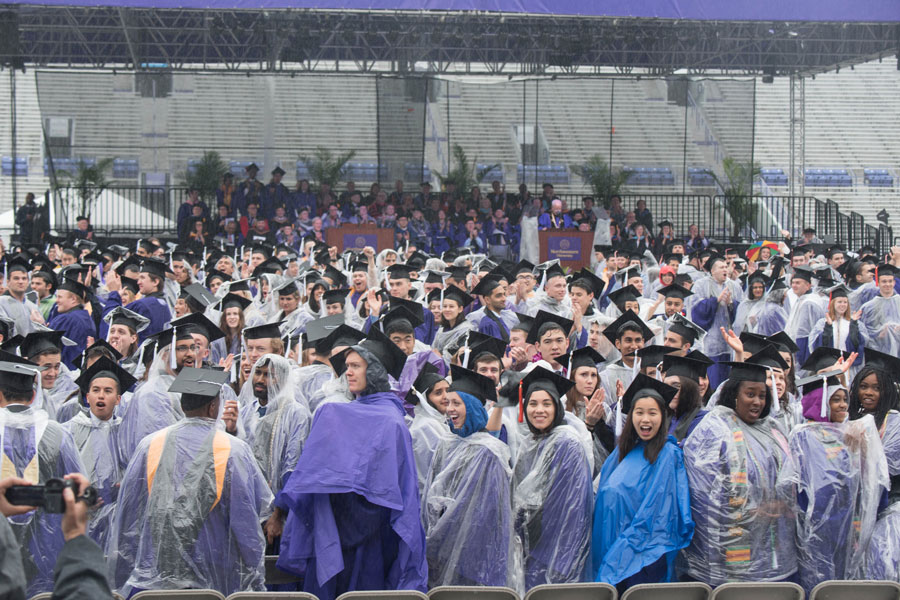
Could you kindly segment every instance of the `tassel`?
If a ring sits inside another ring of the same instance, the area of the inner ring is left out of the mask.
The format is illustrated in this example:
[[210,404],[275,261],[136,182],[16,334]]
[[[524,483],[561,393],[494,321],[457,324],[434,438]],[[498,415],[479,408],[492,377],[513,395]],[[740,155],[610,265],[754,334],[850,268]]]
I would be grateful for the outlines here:
[[297,348],[297,354],[296,361],[299,366],[302,366],[303,354],[303,339],[301,334],[298,339]]
[[106,342],[109,343],[111,335],[111,318],[110,321],[108,323],[108,329],[106,338]]
[[523,393],[523,384],[521,379],[518,386],[518,423],[524,423],[524,416]]
[[173,271],[174,271],[173,260],[173,255],[170,251],[169,256],[169,269]]
[[[101,285],[105,285],[105,280],[102,261],[98,263],[98,267],[99,281]],[[29,271],[29,279],[30,281],[30,276],[31,274]]]
[[827,376],[823,376],[823,387],[821,404],[820,417],[825,419],[827,416],[829,405],[828,391]]
[[771,414],[775,416],[779,415],[781,411],[780,408],[780,399],[778,396],[777,387],[775,378],[774,369],[769,369],[771,378],[772,394],[774,398],[771,409]]
[[237,381],[237,367],[239,359],[238,357],[234,357],[231,367],[230,372],[230,382],[233,383]]
[[462,365],[464,368],[468,368],[468,361],[471,351],[469,345],[469,334],[470,330],[466,332],[465,343],[465,350],[463,358]]
[[177,332],[177,327],[173,327],[172,331],[173,331],[171,344],[170,349],[170,357],[169,364],[170,368],[174,371],[177,365],[176,358]]
[[615,417],[616,421],[615,426],[615,435],[618,439],[622,434],[622,400],[620,397],[617,402]]
[[136,255],[139,249],[142,238],[139,238],[136,243],[135,248]]
[[640,370],[640,365],[641,359],[635,352],[632,370],[632,377],[635,379]]
[[568,363],[566,371],[566,376],[571,377],[572,376],[571,372],[572,366],[572,359],[574,352],[570,352],[569,355]]
[[291,337],[292,336],[288,335],[287,340],[285,344],[284,357],[286,360],[289,356],[290,346]]
[[138,361],[138,368],[140,368],[144,363],[144,356],[147,345],[146,341],[145,343],[141,344],[140,349],[140,351]]

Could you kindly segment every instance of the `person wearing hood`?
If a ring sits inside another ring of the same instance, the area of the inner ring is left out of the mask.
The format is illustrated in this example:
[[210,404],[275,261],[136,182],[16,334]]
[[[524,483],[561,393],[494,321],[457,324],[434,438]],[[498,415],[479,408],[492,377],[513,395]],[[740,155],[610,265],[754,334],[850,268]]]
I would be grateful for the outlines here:
[[272,494],[249,445],[220,429],[221,393],[227,386],[228,372],[184,367],[165,391],[177,395],[182,417],[175,423],[144,437],[140,442],[122,480],[108,551],[110,578],[113,588],[126,597],[143,590],[213,589],[226,596],[240,591],[263,591],[265,578],[265,540],[259,524],[270,510]]
[[98,492],[101,502],[98,508],[91,512],[87,533],[105,552],[118,496],[119,486],[127,464],[119,451],[117,434],[122,420],[114,414],[123,392],[136,382],[135,378],[113,361],[105,357],[101,357],[82,373],[77,382],[89,406],[90,413],[79,412],[63,426],[72,434],[86,470],[85,474]]
[[742,293],[738,284],[727,278],[728,265],[724,256],[716,254],[710,257],[703,266],[709,274],[697,282],[692,289],[693,295],[689,318],[709,333],[704,338],[702,351],[717,363],[709,371],[710,384],[715,390],[727,377],[727,362],[732,357],[724,336],[719,333],[722,328],[727,331],[732,327],[741,298]]
[[794,513],[777,493],[776,482],[782,470],[791,467],[792,458],[785,435],[769,415],[773,401],[773,393],[768,384],[769,368],[761,364],[732,362],[725,365],[731,368],[729,379],[721,386],[718,403],[692,432],[684,445],[685,465],[690,485],[692,517],[696,526],[690,545],[680,555],[678,566],[681,577],[717,586],[727,581],[793,581],[797,579]]
[[841,370],[814,375],[797,383],[802,389],[803,416],[807,421],[794,428],[789,439],[794,468],[783,470],[779,483],[792,503],[796,516],[798,561],[801,584],[807,592],[823,581],[862,578],[865,555],[876,524],[880,502],[890,485],[887,463],[873,418],[869,416],[853,421],[849,420],[849,390],[840,382]]
[[690,506],[690,493],[681,450],[674,439],[668,435],[668,406],[677,392],[675,388],[639,373],[621,398],[622,411],[627,417],[616,446],[601,470],[594,515],[592,551],[593,559],[593,580],[615,585],[620,592],[635,584],[674,581],[675,556],[690,542],[694,529]]
[[[309,431],[311,416],[305,404],[294,400],[299,380],[290,360],[276,354],[264,354],[254,365],[251,376],[254,400],[241,406],[237,417],[224,419],[226,432],[237,436],[249,444],[260,468],[273,494],[277,496],[295,468]],[[276,504],[272,514],[263,525],[269,547],[266,554],[277,554],[286,512]]]
[[429,587],[448,585],[504,586],[517,588],[518,556],[514,549],[513,518],[511,507],[511,475],[509,447],[487,429],[488,414],[484,406],[486,400],[497,400],[494,380],[456,365],[451,365],[452,382],[448,391],[449,404],[447,411],[453,436],[442,441],[434,456],[423,502],[422,517],[426,532]]
[[531,433],[520,442],[513,473],[513,510],[518,548],[523,563],[525,590],[544,584],[573,583],[583,581],[589,561],[593,498],[592,472],[589,459],[590,445],[586,446],[573,428],[566,423],[564,399],[573,382],[541,367],[536,367],[522,380],[523,404],[519,411]]
[[557,261],[552,261],[537,266],[536,268],[541,274],[540,290],[528,301],[525,312],[532,317],[542,310],[568,319],[572,319],[574,315],[571,300],[568,295],[567,283],[565,273]]
[[59,420],[58,412],[70,395],[78,389],[68,366],[61,359],[65,344],[63,332],[50,330],[40,325],[36,325],[37,329],[25,337],[18,346],[21,356],[33,362],[41,367],[40,380],[41,391],[43,396],[41,407],[53,420]]
[[426,361],[406,396],[406,402],[414,406],[414,416],[409,427],[416,464],[420,497],[424,497],[433,458],[435,453],[443,440],[448,439],[451,434],[446,415],[449,402],[448,395],[449,382],[439,373],[438,368]]
[[352,345],[343,354],[330,358],[336,372],[344,376],[354,402],[327,402],[318,407],[303,451],[290,478],[276,498],[276,505],[288,512],[277,565],[279,569],[304,576],[304,590],[323,600],[332,600],[346,591],[359,590],[427,589],[427,571],[424,533],[421,522],[415,462],[401,399],[391,391],[390,377],[398,378],[407,357],[378,328],[372,328],[365,340]]

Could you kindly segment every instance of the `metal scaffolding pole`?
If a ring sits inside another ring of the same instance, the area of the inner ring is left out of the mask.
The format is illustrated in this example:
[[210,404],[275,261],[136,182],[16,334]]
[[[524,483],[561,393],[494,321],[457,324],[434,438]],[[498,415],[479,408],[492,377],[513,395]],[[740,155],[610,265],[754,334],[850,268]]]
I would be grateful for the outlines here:
[[794,73],[790,78],[790,100],[789,104],[790,114],[790,196],[803,196],[805,185],[805,80],[803,76]]

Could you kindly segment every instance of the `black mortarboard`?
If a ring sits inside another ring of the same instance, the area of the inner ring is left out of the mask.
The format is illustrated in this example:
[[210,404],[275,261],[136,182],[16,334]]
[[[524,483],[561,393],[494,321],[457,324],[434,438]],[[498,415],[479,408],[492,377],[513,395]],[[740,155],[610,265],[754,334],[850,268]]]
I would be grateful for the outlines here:
[[68,277],[63,277],[59,282],[57,290],[65,290],[74,294],[83,300],[91,293],[91,289],[76,280]]
[[73,361],[75,365],[83,367],[86,363],[89,355],[99,352],[101,356],[108,356],[112,358],[112,360],[117,361],[122,358],[122,354],[114,347],[102,338],[95,339],[94,343],[83,352]]
[[696,324],[679,313],[675,313],[669,320],[669,326],[668,330],[682,337],[685,342],[693,343],[705,336],[706,332],[703,328]]
[[361,261],[354,261],[350,264],[350,268],[351,272],[356,272],[360,271],[364,272],[368,272],[368,268],[369,266],[368,262],[359,260]]
[[121,278],[122,287],[127,289],[133,294],[137,294],[139,291],[139,286],[136,280],[126,276]]
[[480,400],[484,404],[487,400],[496,401],[497,397],[495,384],[493,380],[485,376],[468,369],[452,364],[451,367],[451,375],[452,381],[448,391],[461,392],[469,394]]
[[656,225],[660,228],[667,226],[671,228],[673,227],[673,225],[671,221],[667,220],[664,220],[659,223]]
[[397,263],[388,267],[387,270],[390,279],[410,279],[410,273],[413,269],[405,264],[401,264]]
[[132,266],[137,267],[137,270],[140,270],[141,258],[136,255],[133,255],[120,262],[114,269],[119,276],[121,277],[125,276],[126,271],[128,267]]
[[517,263],[516,263],[512,270],[512,274],[515,275],[526,272],[530,274],[533,274],[535,267],[535,265],[526,260],[521,260]]
[[534,323],[534,319],[535,318],[523,313],[516,313],[516,316],[519,322],[510,329],[513,330],[519,330],[528,333],[532,327]]
[[801,279],[811,283],[814,273],[810,268],[803,266],[794,267],[794,271],[790,279]]
[[167,263],[161,260],[147,257],[143,259],[140,264],[140,272],[144,273],[148,273],[165,280],[167,273],[173,274]]
[[382,318],[382,327],[384,332],[389,335],[395,331],[410,331],[414,332],[415,328],[425,323],[420,310],[418,315],[414,313],[403,306],[398,305],[387,312]]
[[480,296],[488,296],[493,293],[496,288],[502,286],[502,284],[498,276],[487,275],[481,279],[477,285],[472,290],[472,294]]
[[23,255],[19,254],[7,260],[6,263],[7,272],[19,271],[26,272],[26,273],[32,270],[28,260]]
[[388,296],[389,309],[393,309],[400,306],[404,307],[411,313],[416,316],[417,320],[420,320],[420,324],[424,322],[424,306],[418,302],[403,298],[391,296]]
[[395,379],[399,379],[406,361],[407,357],[403,351],[378,329],[374,327],[370,329],[366,338],[356,344],[358,346],[366,350],[376,357],[388,373]]
[[271,174],[274,175],[283,175],[286,173],[280,166],[276,166],[275,169],[272,170]]
[[228,292],[235,292],[242,291],[249,292],[250,290],[249,285],[250,279],[242,279],[244,280],[227,281],[228,289],[227,287]]
[[272,274],[277,274],[284,271],[284,265],[278,260],[274,258],[268,258],[255,267],[252,273],[252,278],[258,278],[262,275],[267,273]]
[[183,291],[187,293],[189,297],[200,305],[204,309],[213,304],[218,300],[210,291],[201,285],[196,283],[192,283],[184,287]]
[[[533,392],[540,390],[546,391],[558,404],[572,386],[574,388],[574,382],[551,371],[542,367],[534,367],[522,380],[521,384],[523,392],[523,399],[527,399]],[[563,415],[556,415],[555,421],[561,422]]]
[[667,407],[678,392],[676,388],[668,385],[654,378],[648,376],[642,373],[638,373],[626,390],[622,398],[622,414],[628,414],[632,408],[635,401],[646,397],[658,397],[662,400],[663,404]]
[[342,288],[340,289],[334,289],[325,291],[322,298],[324,305],[326,305],[338,303],[343,305],[347,296],[351,290],[348,288]]
[[678,298],[683,299],[694,294],[693,292],[680,285],[674,283],[659,289],[658,292],[667,298]]
[[322,277],[327,278],[332,282],[332,285],[342,287],[347,284],[347,278],[341,271],[329,264],[325,268],[322,274]]
[[636,288],[632,285],[628,285],[609,293],[608,296],[620,311],[625,311],[626,303],[631,302],[637,302],[640,294]]
[[850,356],[849,352],[842,351],[837,349],[824,346],[818,346],[809,356],[800,367],[800,369],[815,373],[823,369],[833,366],[841,357],[845,360]]
[[[797,380],[796,385],[804,396],[809,393],[822,387],[823,383],[823,379],[827,379],[827,386],[836,388],[843,385],[839,377],[844,372],[840,370],[834,370],[827,372],[813,375],[809,377]],[[826,402],[830,399],[825,399]]]
[[539,341],[541,335],[549,330],[548,324],[553,323],[559,326],[563,331],[566,338],[571,331],[574,321],[546,311],[539,310],[534,318],[534,322],[528,333],[527,339],[527,343],[535,343]]
[[896,277],[900,274],[900,270],[888,263],[883,263],[876,266],[876,271],[877,277],[888,276],[892,276]]
[[683,259],[683,254],[675,253],[667,253],[662,254],[660,261],[661,265],[666,265],[673,260],[677,260],[680,264]]
[[150,323],[150,319],[136,312],[121,306],[117,306],[104,316],[104,320],[110,325],[123,325],[137,332],[143,331]]
[[770,343],[749,357],[746,362],[757,364],[776,369],[787,370],[790,366],[781,355],[776,345]]
[[203,369],[184,367],[167,390],[171,392],[181,394],[181,406],[184,411],[189,411],[201,408],[217,398],[223,386],[228,383],[230,376],[229,372],[210,369]]
[[[310,323],[307,328],[308,335],[311,343],[313,343],[317,353],[322,354],[328,353],[333,349],[338,347],[355,345],[363,339],[365,335],[361,330],[351,327],[342,322],[336,325],[330,324],[322,324],[322,328],[327,329],[327,335],[321,339],[314,336],[319,335],[319,331],[310,329]],[[334,315],[326,318],[340,317],[343,315]],[[325,319],[320,319],[316,321],[324,321]]]
[[155,338],[157,345],[155,350],[160,351],[171,344],[172,344],[173,335],[177,335],[176,343],[179,340],[192,340],[191,332],[188,327],[182,328],[174,328],[170,327],[147,338]]
[[283,320],[275,323],[269,323],[251,327],[245,328],[243,332],[245,339],[281,338],[280,326],[283,324]]
[[900,381],[900,358],[866,347],[864,351],[865,361],[865,366],[885,372],[888,375],[895,381]]
[[79,387],[82,393],[86,395],[89,391],[91,382],[98,377],[107,377],[116,380],[118,384],[118,391],[120,395],[129,389],[136,383],[137,379],[131,375],[128,371],[119,366],[115,361],[111,360],[105,356],[100,356],[87,370],[82,372],[75,382]]
[[743,346],[744,351],[754,355],[772,342],[762,335],[745,331],[740,334],[739,338]]
[[31,392],[34,390],[35,377],[38,371],[35,367],[17,362],[9,362],[4,355],[2,362],[0,360],[0,378],[2,378],[1,388],[14,392],[23,394]]
[[475,300],[468,294],[456,286],[450,284],[444,291],[444,300],[448,299],[453,300],[459,304],[463,309]]
[[541,274],[541,277],[545,283],[552,277],[561,276],[565,277],[565,273],[560,265],[558,260],[552,260],[539,265],[534,269]]
[[587,282],[596,298],[599,298],[606,287],[607,283],[602,279],[598,277],[588,269],[584,268],[580,271],[575,273],[572,279],[572,283],[579,280],[583,280]]
[[438,368],[429,362],[426,362],[419,373],[406,397],[406,401],[414,405],[418,405],[420,401],[416,391],[426,397],[429,391],[439,382],[446,379],[439,374]]
[[231,281],[231,277],[225,273],[214,269],[208,269],[205,280],[206,286],[209,287],[211,283],[214,279],[219,279],[223,282]]
[[633,265],[620,270],[616,271],[615,276],[623,285],[631,278],[641,276],[641,268],[637,265]]
[[444,284],[445,278],[450,276],[449,272],[437,270],[427,270],[420,273],[420,278],[423,272],[426,276],[424,283],[434,284],[435,283],[439,283]]
[[201,313],[192,313],[171,321],[171,325],[179,329],[186,328],[192,333],[197,333],[202,335],[207,338],[210,343],[216,340],[224,337],[224,332],[211,321]]
[[679,376],[686,377],[695,381],[699,381],[700,377],[705,375],[707,371],[707,364],[689,357],[684,357],[672,354],[664,356],[662,370],[666,376]]
[[5,341],[9,341],[11,335],[15,330],[15,323],[13,320],[3,316],[0,316],[0,335],[1,333]]
[[592,249],[596,252],[600,252],[607,256],[613,252],[613,247],[610,245],[594,245]]
[[685,356],[703,363],[708,367],[712,366],[715,362],[699,350],[693,350]]
[[766,383],[768,375],[768,368],[763,365],[746,362],[721,362],[720,365],[731,367],[729,375],[730,380],[755,382],[760,383]]
[[654,335],[652,331],[637,314],[629,310],[622,314],[619,318],[604,329],[603,334],[613,345],[619,337],[625,326],[631,323],[637,326],[642,332],[643,337],[645,341],[651,339]]
[[244,297],[234,293],[229,292],[216,304],[217,310],[224,312],[227,308],[240,308],[242,311],[252,304],[252,301]]
[[59,331],[33,331],[25,336],[19,347],[22,356],[29,359],[43,352],[47,351],[62,352],[62,339],[65,332]]
[[277,286],[272,291],[281,295],[287,296],[293,294],[300,294],[300,291],[297,285],[297,280],[293,279],[287,279]]
[[561,365],[569,365],[568,373],[571,375],[575,369],[585,366],[596,367],[596,364],[604,362],[606,359],[598,352],[589,346],[587,346],[561,356],[555,361]]
[[508,344],[501,339],[490,336],[484,336],[481,340],[473,341],[472,334],[477,333],[473,331],[470,335],[469,344],[470,350],[468,362],[466,366],[471,369],[474,369],[476,360],[483,355],[489,354],[502,362]]
[[799,352],[799,348],[792,338],[784,331],[781,331],[777,333],[766,337],[765,339],[774,344],[778,347],[779,351],[784,352],[795,353]]
[[469,272],[469,268],[465,266],[450,266],[446,269],[450,272],[450,278],[451,278],[457,281],[465,281],[467,276]]
[[79,250],[88,250],[89,252],[95,250],[98,246],[98,244],[90,240],[84,239],[77,239],[73,244],[74,247]]
[[826,291],[828,292],[830,300],[843,297],[845,298],[848,297],[851,290],[845,285],[842,283],[829,288]]

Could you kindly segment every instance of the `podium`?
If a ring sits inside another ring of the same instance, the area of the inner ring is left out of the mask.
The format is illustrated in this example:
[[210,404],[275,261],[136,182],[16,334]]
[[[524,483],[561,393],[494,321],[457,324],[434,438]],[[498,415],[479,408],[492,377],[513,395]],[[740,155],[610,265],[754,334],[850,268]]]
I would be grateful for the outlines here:
[[394,248],[394,230],[390,228],[382,228],[372,225],[361,225],[345,224],[338,227],[326,229],[326,243],[330,246],[334,246],[338,248],[339,253],[349,250],[360,251],[367,246],[375,247],[376,253],[388,248]]
[[577,270],[590,265],[593,249],[594,231],[579,231],[575,229],[551,230],[539,231],[540,258],[542,262],[559,259],[561,267]]

